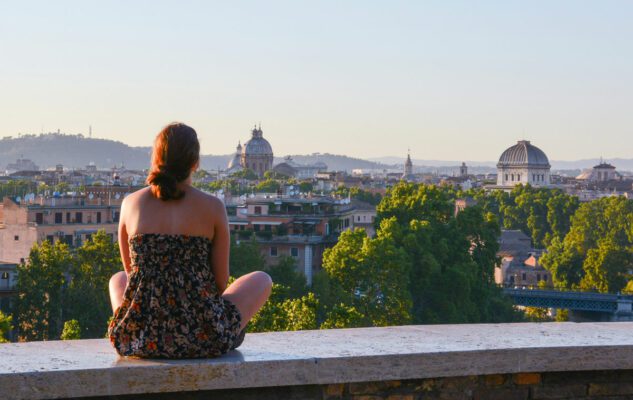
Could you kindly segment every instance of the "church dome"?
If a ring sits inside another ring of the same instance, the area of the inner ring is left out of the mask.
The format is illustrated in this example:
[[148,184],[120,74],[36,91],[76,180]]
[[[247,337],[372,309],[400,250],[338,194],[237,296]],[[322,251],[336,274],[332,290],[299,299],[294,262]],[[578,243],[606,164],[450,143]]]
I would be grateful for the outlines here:
[[504,151],[499,160],[498,167],[537,167],[550,168],[549,160],[545,153],[537,147],[533,145],[528,141],[523,140]]
[[263,132],[260,127],[255,127],[252,131],[252,138],[248,141],[247,141],[243,147],[243,154],[248,156],[252,155],[273,156],[272,148],[270,144],[267,140],[263,138]]
[[238,147],[237,145],[236,151],[233,156],[230,160],[227,168],[230,169],[228,170],[234,169],[240,166],[240,161],[242,149],[241,143],[238,142]]

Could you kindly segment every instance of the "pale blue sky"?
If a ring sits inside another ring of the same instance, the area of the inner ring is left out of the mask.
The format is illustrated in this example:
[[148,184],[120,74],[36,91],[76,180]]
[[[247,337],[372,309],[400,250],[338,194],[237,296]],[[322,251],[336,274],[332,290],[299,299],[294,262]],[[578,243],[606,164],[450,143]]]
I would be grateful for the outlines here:
[[633,157],[633,1],[217,1],[0,1],[0,136],[58,130],[86,133],[91,123],[95,136],[115,139],[134,145],[148,145],[162,125],[176,119],[191,124],[200,134],[204,153],[225,154],[233,151],[238,140],[248,140],[251,126],[259,120],[276,154],[326,152],[362,157],[405,155],[408,147],[417,159],[495,160],[504,149],[520,138],[530,139],[553,159],[576,159],[592,157]]

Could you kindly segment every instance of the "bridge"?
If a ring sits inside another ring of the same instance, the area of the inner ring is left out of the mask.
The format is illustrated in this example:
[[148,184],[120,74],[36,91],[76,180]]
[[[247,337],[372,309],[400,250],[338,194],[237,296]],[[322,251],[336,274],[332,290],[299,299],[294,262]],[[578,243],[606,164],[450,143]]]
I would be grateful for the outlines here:
[[511,297],[516,305],[545,308],[564,309],[570,310],[570,318],[574,320],[615,321],[633,321],[633,295],[612,294],[604,293],[534,289],[526,287],[507,287],[502,290],[507,296]]

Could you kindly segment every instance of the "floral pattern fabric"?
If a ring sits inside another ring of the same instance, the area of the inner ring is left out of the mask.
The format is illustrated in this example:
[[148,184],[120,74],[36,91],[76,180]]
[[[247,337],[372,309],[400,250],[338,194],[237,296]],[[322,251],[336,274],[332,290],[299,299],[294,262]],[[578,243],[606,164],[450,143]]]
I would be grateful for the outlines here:
[[214,357],[225,353],[239,345],[241,316],[236,306],[219,295],[210,263],[211,240],[201,236],[154,234],[136,234],[129,238],[132,271],[128,276],[128,283],[122,304],[116,311],[108,329],[110,341],[120,355],[157,358],[189,358]]

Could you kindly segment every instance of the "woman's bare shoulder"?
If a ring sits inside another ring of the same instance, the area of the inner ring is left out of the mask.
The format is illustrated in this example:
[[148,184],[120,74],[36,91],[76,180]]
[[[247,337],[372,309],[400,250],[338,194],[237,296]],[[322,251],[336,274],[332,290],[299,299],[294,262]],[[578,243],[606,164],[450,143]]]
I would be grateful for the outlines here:
[[190,192],[196,199],[196,201],[202,202],[211,212],[216,211],[224,208],[224,203],[217,197],[209,193],[204,192],[198,189],[192,187]]
[[129,206],[136,204],[149,196],[152,196],[151,193],[150,187],[148,186],[131,193],[124,198],[122,205]]

